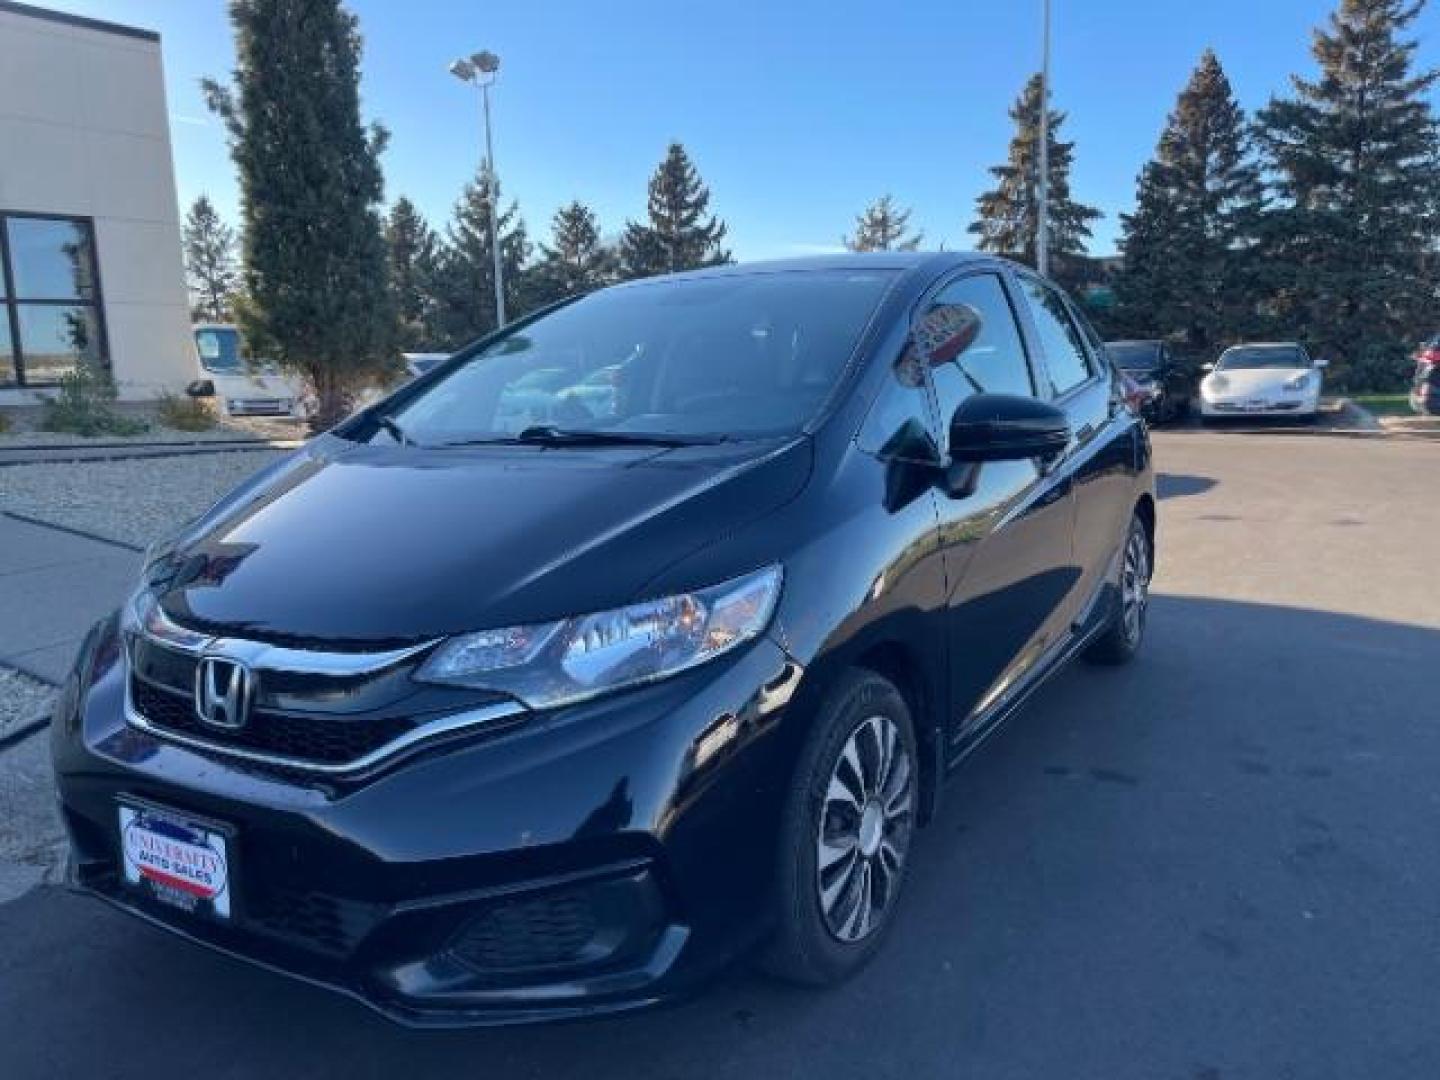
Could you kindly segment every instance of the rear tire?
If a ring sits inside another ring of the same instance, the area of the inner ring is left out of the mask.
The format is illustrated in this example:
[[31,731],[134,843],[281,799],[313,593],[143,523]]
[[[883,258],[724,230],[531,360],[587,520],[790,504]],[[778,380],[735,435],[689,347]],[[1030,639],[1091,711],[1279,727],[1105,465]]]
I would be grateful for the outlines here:
[[919,766],[912,718],[904,697],[890,681],[871,671],[856,668],[846,673],[828,694],[802,752],[782,822],[777,869],[778,930],[760,964],[777,978],[809,986],[834,985],[854,974],[873,958],[891,924],[907,873],[918,808]]
[[1153,556],[1148,532],[1139,514],[1132,516],[1121,560],[1118,604],[1109,626],[1084,653],[1085,659],[1096,664],[1117,665],[1129,662],[1138,652],[1143,639],[1148,608],[1149,586],[1153,563]]

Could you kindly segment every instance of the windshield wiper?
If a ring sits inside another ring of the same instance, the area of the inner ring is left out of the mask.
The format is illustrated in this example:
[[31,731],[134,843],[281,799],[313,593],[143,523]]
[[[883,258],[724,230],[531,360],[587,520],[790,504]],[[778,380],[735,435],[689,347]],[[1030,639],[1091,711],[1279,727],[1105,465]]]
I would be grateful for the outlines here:
[[658,432],[641,432],[567,429],[547,424],[526,427],[516,435],[449,442],[446,446],[485,445],[531,445],[560,447],[575,446],[639,446],[680,447],[717,444],[726,441],[724,435],[698,435]]
[[410,437],[396,420],[387,414],[379,413],[374,418],[379,426],[397,442],[404,446],[418,446],[414,439]]

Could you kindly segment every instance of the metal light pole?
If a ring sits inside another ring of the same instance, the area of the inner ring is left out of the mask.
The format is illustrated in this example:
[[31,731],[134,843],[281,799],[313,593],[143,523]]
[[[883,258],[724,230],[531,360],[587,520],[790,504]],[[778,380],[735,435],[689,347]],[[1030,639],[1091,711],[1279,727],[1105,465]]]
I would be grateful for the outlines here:
[[449,71],[462,81],[477,86],[481,92],[485,148],[486,196],[490,204],[489,219],[489,237],[492,249],[496,320],[498,328],[506,324],[502,259],[498,235],[499,199],[498,180],[493,149],[489,90],[499,70],[500,58],[490,51],[481,51],[469,57],[456,60],[449,66]]
[[1041,275],[1049,275],[1049,105],[1051,0],[1043,0],[1042,60],[1040,100],[1040,140],[1036,247],[1037,269]]

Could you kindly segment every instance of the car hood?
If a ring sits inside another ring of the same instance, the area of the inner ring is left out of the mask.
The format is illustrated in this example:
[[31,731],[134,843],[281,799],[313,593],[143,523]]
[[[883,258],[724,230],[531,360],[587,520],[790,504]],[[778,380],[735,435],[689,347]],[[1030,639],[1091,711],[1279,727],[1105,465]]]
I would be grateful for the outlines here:
[[1302,368],[1286,369],[1268,368],[1264,369],[1247,369],[1217,372],[1206,378],[1210,386],[1215,387],[1214,379],[1218,376],[1225,381],[1216,390],[1229,395],[1258,395],[1284,393],[1284,384],[1299,375],[1308,373],[1314,369]]
[[147,580],[170,618],[198,630],[304,646],[308,643],[397,644],[471,630],[535,622],[622,605],[641,596],[647,582],[676,561],[796,497],[811,472],[810,440],[675,448],[480,448],[447,451],[359,446],[327,436],[261,474],[214,507],[147,568]]

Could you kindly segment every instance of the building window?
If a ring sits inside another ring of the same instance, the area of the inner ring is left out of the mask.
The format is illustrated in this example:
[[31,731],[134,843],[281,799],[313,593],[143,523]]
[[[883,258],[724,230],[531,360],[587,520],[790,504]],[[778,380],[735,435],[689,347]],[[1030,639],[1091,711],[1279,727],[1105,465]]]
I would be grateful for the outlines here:
[[92,224],[85,219],[0,212],[0,386],[32,387],[54,385],[82,361],[108,367]]

